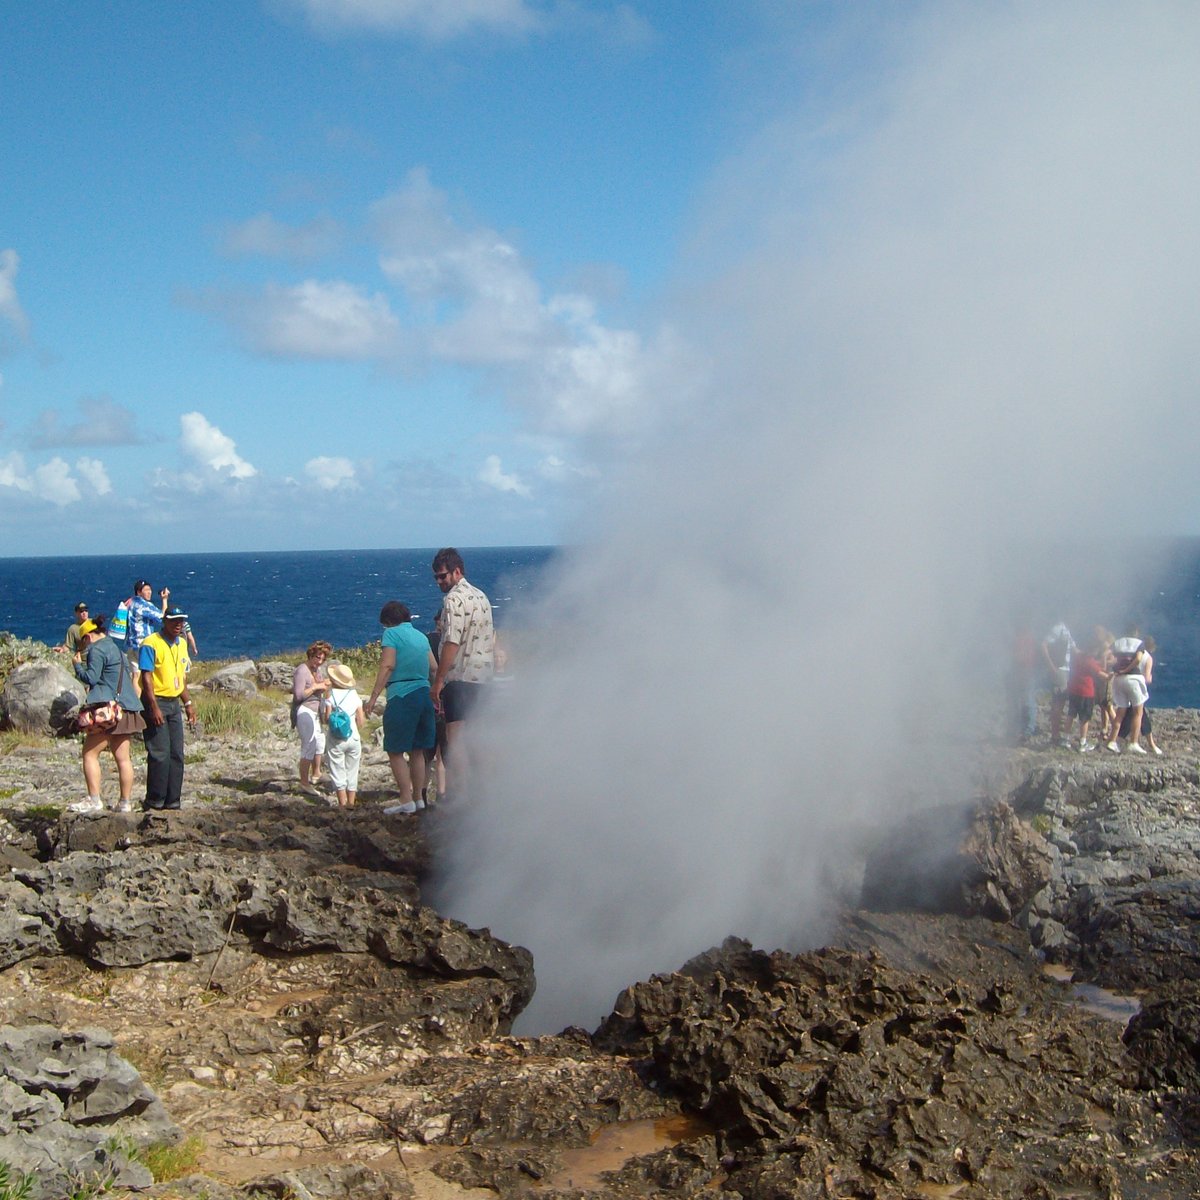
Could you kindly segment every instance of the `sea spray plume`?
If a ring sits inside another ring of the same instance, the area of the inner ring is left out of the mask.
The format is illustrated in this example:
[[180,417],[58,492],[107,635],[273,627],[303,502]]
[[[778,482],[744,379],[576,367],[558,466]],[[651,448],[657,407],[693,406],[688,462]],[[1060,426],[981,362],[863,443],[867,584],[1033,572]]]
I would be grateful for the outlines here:
[[[1114,612],[1142,569],[1130,532],[1178,509],[1180,447],[1195,445],[1194,285],[1200,274],[1200,230],[1192,217],[1200,163],[1200,97],[1193,85],[1200,11],[1188,6],[920,7],[885,49],[890,67],[847,117],[807,110],[764,133],[735,165],[738,176],[774,180],[749,194],[722,180],[722,212],[759,243],[701,287],[677,318],[713,356],[711,395],[692,425],[650,449],[653,470],[632,466],[625,495],[598,516],[582,550],[566,561],[533,615],[542,642],[501,715],[496,773],[486,795],[450,823],[442,901],[451,912],[534,951],[539,987],[528,1023],[542,1029],[596,1021],[628,982],[677,964],[730,933],[793,949],[820,937],[823,913],[853,890],[851,849],[866,830],[916,804],[963,797],[969,784],[957,750],[987,715],[1005,645],[995,615],[1008,607],[1008,579],[1025,579],[1011,547],[1039,539],[1070,541],[1091,524],[1109,539],[1112,571],[1096,611]],[[815,128],[839,130],[819,162],[813,154]],[[1161,454],[1137,452],[1154,430]]]

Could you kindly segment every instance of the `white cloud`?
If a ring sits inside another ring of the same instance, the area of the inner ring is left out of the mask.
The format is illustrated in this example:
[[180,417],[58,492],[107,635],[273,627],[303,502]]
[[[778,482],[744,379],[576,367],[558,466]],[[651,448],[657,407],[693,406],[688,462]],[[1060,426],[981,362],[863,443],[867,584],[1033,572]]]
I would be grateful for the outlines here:
[[27,469],[23,456],[14,452],[0,460],[0,487],[7,487],[26,494],[33,498],[63,507],[81,499],[81,493],[67,463],[57,456],[31,470]]
[[618,436],[640,431],[658,410],[659,395],[680,395],[683,388],[651,390],[651,381],[677,365],[672,338],[663,334],[649,347],[635,331],[611,328],[600,322],[593,299],[577,293],[543,295],[537,279],[509,239],[489,228],[471,225],[452,216],[445,194],[433,186],[424,170],[413,170],[403,185],[374,206],[373,215],[382,250],[381,267],[390,280],[404,290],[422,323],[417,329],[431,358],[456,365],[485,368],[502,375],[511,397],[531,414],[537,432]]
[[23,339],[28,333],[28,320],[19,302],[16,289],[16,277],[18,273],[20,260],[16,251],[10,248],[0,250],[0,318],[9,323]]
[[331,491],[341,488],[355,490],[358,486],[356,479],[356,468],[349,458],[337,456],[319,456],[308,461],[304,469],[307,476],[323,490]]
[[110,494],[112,490],[111,483],[104,465],[100,460],[88,457],[80,457],[75,464],[75,470],[95,495],[102,496]]
[[505,473],[502,469],[500,458],[496,455],[489,455],[478,475],[479,481],[496,490],[529,498],[533,495],[530,489],[517,475]]
[[352,284],[342,281],[323,282],[311,279],[289,287],[269,285],[261,296],[242,300],[227,298],[219,302],[225,313],[252,348],[271,356],[347,360],[391,357],[396,351],[400,326],[383,295],[369,296]]
[[181,448],[191,460],[210,471],[227,475],[233,479],[249,479],[257,474],[256,468],[238,455],[234,441],[197,411],[181,415]]
[[535,29],[540,23],[539,14],[524,0],[288,0],[291,6],[302,12],[314,28],[324,33],[363,32],[390,34],[412,34],[439,41],[478,31],[520,34]]
[[242,223],[227,227],[222,233],[221,244],[223,252],[234,257],[255,256],[285,259],[291,261],[303,261],[321,257],[336,249],[341,239],[341,230],[337,222],[327,217],[321,217],[300,225],[290,226],[278,220],[269,213],[262,213]]

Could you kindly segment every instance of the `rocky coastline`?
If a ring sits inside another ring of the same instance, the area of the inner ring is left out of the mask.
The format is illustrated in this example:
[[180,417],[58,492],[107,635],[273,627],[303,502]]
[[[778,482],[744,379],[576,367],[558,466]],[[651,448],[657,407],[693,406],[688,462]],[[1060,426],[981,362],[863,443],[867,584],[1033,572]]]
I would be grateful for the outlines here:
[[78,741],[49,735],[72,707],[51,685],[31,707],[45,730],[5,691],[0,770],[0,1160],[34,1197],[125,1195],[243,1200],[251,1196],[405,1198],[713,1196],[759,1200],[1028,1197],[1178,1197],[1200,1192],[1200,712],[1156,711],[1162,759],[981,744],[969,795],[874,832],[862,849],[862,894],[844,909],[827,945],[796,955],[731,939],[626,987],[599,1028],[514,1038],[511,1025],[533,993],[537,964],[528,952],[442,916],[422,901],[437,851],[440,814],[386,818],[387,774],[380,755],[364,769],[360,808],[338,811],[300,795],[279,665],[245,663],[211,687],[257,696],[265,726],[252,739],[208,732],[190,742],[184,808],[178,813],[70,815],[79,787]]

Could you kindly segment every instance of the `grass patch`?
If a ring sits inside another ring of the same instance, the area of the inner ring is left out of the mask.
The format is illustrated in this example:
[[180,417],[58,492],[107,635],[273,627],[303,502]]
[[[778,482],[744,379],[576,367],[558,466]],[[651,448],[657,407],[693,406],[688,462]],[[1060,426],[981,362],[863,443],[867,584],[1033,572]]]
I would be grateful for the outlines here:
[[28,1200],[32,1193],[35,1180],[33,1175],[22,1172],[13,1167],[6,1161],[0,1159],[0,1200]]
[[196,716],[206,735],[218,737],[229,736],[252,738],[261,736],[268,731],[266,716],[276,708],[274,702],[257,698],[237,697],[203,691],[189,691],[196,708]]
[[0,757],[5,757],[21,747],[33,747],[42,748],[53,744],[56,739],[43,734],[13,728],[0,731]]
[[1053,826],[1052,818],[1047,813],[1039,813],[1032,818],[1031,825],[1035,831],[1044,836],[1050,832]]
[[155,1143],[139,1152],[138,1157],[142,1164],[150,1170],[156,1183],[168,1182],[195,1173],[204,1149],[204,1142],[194,1134],[178,1144]]
[[64,810],[65,805],[47,804],[28,805],[24,809],[24,817],[36,820],[48,820],[53,821],[58,819]]
[[5,800],[13,798],[21,789],[14,787],[6,787],[4,788],[0,788],[0,800]]

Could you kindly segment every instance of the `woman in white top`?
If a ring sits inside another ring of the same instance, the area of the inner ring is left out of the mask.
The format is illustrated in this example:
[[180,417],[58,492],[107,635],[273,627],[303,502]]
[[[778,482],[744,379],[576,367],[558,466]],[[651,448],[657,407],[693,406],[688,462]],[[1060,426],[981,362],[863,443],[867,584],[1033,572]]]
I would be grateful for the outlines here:
[[1116,710],[1116,722],[1113,729],[1119,732],[1106,745],[1110,751],[1120,753],[1119,730],[1128,714],[1128,751],[1142,756],[1147,752],[1139,745],[1144,705],[1148,697],[1148,690],[1143,673],[1144,647],[1139,631],[1131,627],[1124,637],[1116,639],[1113,644],[1114,663],[1112,683],[1113,704]]
[[[329,723],[326,744],[326,760],[331,780],[336,791],[339,806],[350,807],[355,805],[362,754],[361,731],[365,720],[361,698],[355,689],[355,679],[351,669],[342,663],[330,663],[326,671],[331,686],[328,696]],[[339,712],[345,713],[349,723],[349,734],[343,737],[336,729],[341,720],[334,715]]]

